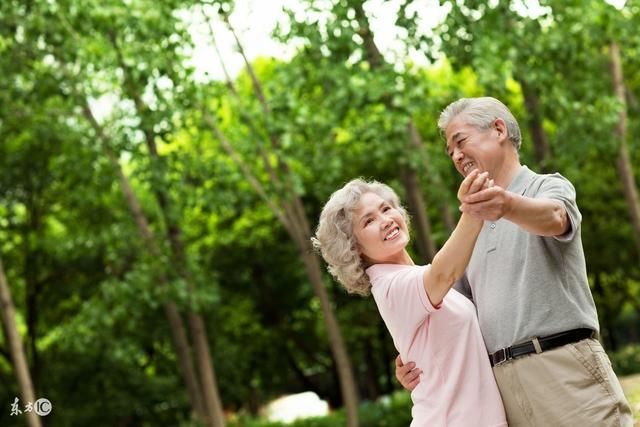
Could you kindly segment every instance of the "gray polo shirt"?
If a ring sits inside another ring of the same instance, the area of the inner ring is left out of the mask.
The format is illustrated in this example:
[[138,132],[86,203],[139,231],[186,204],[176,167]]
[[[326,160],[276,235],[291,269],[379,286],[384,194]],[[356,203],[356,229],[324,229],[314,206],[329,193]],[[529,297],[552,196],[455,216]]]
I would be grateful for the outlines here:
[[539,175],[523,165],[506,190],[531,198],[547,198],[561,201],[564,205],[571,223],[571,230],[563,236],[545,237],[529,233],[508,220],[486,221],[480,234],[464,278],[455,285],[458,290],[471,297],[476,306],[480,325],[487,349],[490,353],[532,338],[583,327],[599,330],[597,314],[588,283],[580,230],[581,215],[576,205],[575,190],[571,183],[559,174]]

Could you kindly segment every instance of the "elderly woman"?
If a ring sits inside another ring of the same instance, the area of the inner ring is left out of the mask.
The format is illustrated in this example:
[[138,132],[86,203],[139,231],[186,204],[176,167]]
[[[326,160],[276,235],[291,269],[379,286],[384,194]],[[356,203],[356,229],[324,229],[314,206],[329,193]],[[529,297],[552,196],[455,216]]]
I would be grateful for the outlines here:
[[[364,295],[372,294],[383,319],[403,360],[413,360],[424,373],[418,385],[412,392],[412,426],[485,427],[506,426],[504,410],[483,342],[473,304],[450,286],[463,275],[483,222],[463,213],[456,228],[430,265],[415,265],[405,248],[409,242],[408,217],[393,189],[381,183],[354,179],[334,193],[323,208],[313,243],[329,265],[329,271],[349,292]],[[458,199],[492,185],[486,174],[473,171],[463,181],[458,192]]]

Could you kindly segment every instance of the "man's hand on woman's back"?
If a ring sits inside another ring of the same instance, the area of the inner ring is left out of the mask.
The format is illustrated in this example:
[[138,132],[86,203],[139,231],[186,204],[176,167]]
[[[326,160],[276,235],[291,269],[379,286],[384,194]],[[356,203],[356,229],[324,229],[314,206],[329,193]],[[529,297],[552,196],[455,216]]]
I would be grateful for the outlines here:
[[396,369],[395,374],[397,379],[406,390],[412,391],[417,385],[420,381],[420,374],[422,374],[422,370],[416,367],[415,362],[409,362],[404,365],[399,354],[395,360]]

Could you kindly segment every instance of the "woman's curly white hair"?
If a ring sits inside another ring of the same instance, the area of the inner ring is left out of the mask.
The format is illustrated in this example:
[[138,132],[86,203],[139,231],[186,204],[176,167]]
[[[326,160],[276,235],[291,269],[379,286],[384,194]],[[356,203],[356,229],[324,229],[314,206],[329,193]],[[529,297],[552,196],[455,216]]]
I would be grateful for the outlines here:
[[361,196],[366,193],[374,193],[383,199],[400,212],[405,221],[409,225],[409,218],[396,193],[388,185],[375,181],[366,181],[362,179],[354,179],[332,194],[322,210],[315,236],[311,238],[312,244],[321,254],[327,263],[329,272],[345,287],[348,292],[363,295],[370,295],[371,284],[365,270],[367,266],[363,261],[353,228],[353,212],[357,209]]

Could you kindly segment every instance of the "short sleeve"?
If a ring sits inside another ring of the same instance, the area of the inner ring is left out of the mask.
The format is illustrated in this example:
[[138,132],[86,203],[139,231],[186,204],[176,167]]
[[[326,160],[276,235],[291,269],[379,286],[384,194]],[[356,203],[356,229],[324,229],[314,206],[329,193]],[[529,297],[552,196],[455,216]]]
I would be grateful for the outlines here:
[[554,236],[555,239],[562,242],[567,242],[572,241],[579,229],[582,217],[576,202],[576,192],[574,186],[565,178],[557,172],[556,174],[544,175],[543,180],[538,190],[534,196],[536,198],[546,198],[561,201],[567,213],[571,226],[570,230],[562,235]]
[[427,318],[428,314],[437,310],[431,303],[424,288],[423,281],[424,269],[431,266],[412,266],[389,272],[372,280],[372,293],[381,314],[392,336],[399,341],[399,345],[412,339],[416,330]]

